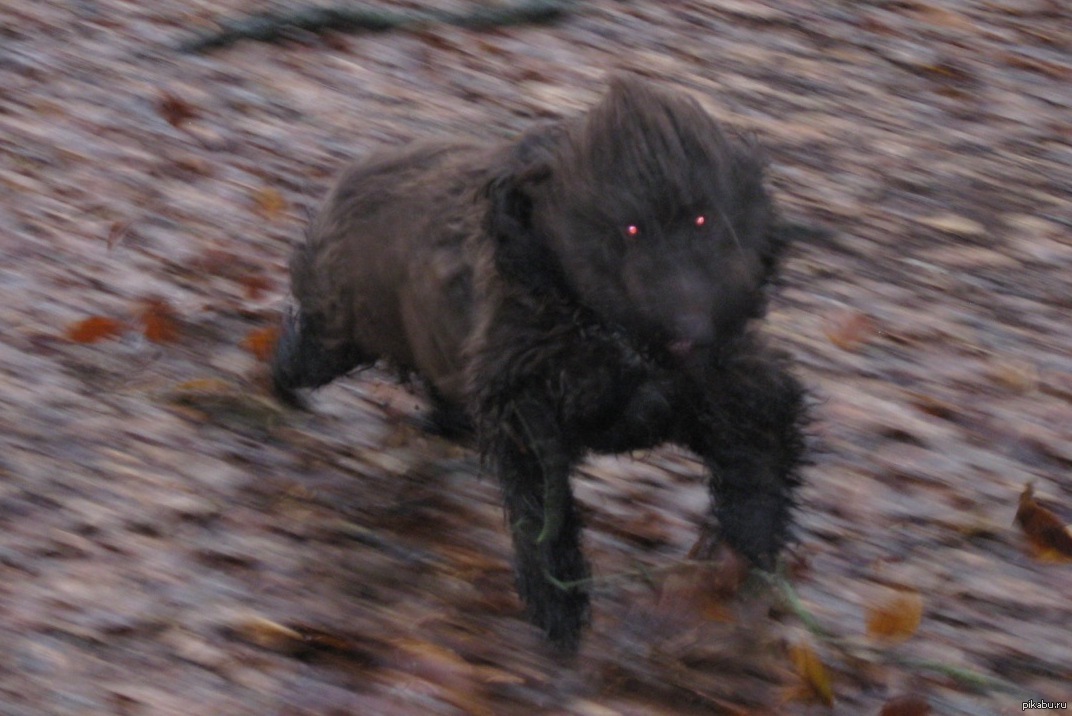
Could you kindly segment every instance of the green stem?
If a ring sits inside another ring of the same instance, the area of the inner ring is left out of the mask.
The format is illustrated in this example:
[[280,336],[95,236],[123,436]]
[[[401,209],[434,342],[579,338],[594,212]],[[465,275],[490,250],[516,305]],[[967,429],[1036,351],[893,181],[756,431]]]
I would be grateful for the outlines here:
[[969,669],[931,660],[924,660],[902,657],[870,647],[860,648],[861,645],[834,636],[832,632],[821,625],[819,621],[805,606],[790,583],[780,574],[763,575],[768,583],[775,587],[783,597],[786,606],[811,633],[848,656],[873,662],[884,661],[906,667],[928,671],[940,674],[975,689],[993,689],[1009,692],[1017,692],[1016,686],[1002,679],[989,676]]

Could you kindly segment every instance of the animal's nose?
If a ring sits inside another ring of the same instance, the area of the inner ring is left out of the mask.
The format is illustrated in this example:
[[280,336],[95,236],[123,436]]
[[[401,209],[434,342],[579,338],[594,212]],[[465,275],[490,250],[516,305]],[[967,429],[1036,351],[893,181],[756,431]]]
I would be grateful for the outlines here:
[[710,321],[705,315],[695,312],[682,314],[675,322],[674,336],[669,345],[670,351],[678,355],[686,355],[690,353],[696,348],[711,344],[714,339],[714,331]]

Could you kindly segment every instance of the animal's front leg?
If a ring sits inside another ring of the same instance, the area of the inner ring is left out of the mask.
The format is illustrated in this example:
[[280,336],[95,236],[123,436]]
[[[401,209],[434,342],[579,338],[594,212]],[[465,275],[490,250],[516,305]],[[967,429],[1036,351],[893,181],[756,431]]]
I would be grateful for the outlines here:
[[569,473],[575,457],[569,451],[552,406],[537,398],[516,397],[494,411],[499,417],[496,425],[486,425],[481,432],[485,455],[498,473],[514,544],[517,584],[531,621],[543,629],[551,641],[566,651],[575,651],[588,616],[589,599],[586,586],[580,583],[590,575],[579,542],[581,525],[569,483]]
[[805,390],[788,370],[786,358],[758,349],[726,360],[709,374],[707,396],[691,429],[690,445],[705,461],[711,470],[710,489],[720,537],[754,564],[770,569],[789,535],[795,491],[800,482],[799,471],[804,452]]

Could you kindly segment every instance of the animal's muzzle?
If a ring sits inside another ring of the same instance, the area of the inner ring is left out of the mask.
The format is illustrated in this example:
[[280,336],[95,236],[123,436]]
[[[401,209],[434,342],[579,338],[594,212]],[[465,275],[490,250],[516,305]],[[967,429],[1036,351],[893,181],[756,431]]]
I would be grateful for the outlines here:
[[673,335],[668,344],[668,350],[673,354],[679,357],[686,357],[695,351],[711,345],[715,338],[715,332],[708,315],[698,312],[690,312],[679,316],[675,322]]

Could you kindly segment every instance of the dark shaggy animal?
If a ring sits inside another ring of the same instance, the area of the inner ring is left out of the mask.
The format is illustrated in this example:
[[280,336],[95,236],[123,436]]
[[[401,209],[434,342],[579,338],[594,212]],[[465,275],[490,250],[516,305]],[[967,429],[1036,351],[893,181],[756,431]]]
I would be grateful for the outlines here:
[[291,262],[293,293],[298,306],[285,325],[273,367],[277,391],[286,398],[381,358],[426,380],[440,426],[455,427],[471,419],[484,459],[499,476],[515,548],[517,585],[531,618],[558,646],[575,650],[589,610],[588,568],[579,545],[581,523],[568,480],[571,468],[589,451],[620,452],[672,442],[692,449],[708,465],[718,536],[757,565],[769,568],[786,539],[802,444],[803,391],[782,355],[766,347],[752,324],[765,312],[765,292],[785,242],[762,182],[764,165],[751,144],[729,138],[695,100],[632,78],[619,78],[599,104],[581,116],[537,127],[515,140],[495,145],[451,142],[419,144],[378,154],[345,171]]

